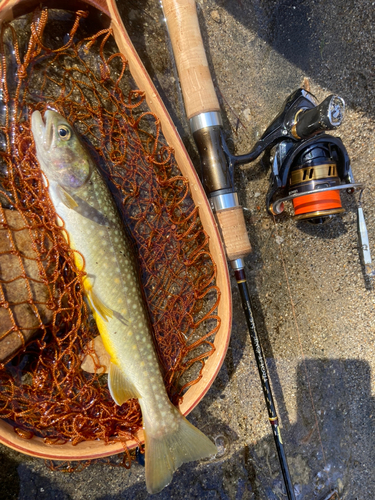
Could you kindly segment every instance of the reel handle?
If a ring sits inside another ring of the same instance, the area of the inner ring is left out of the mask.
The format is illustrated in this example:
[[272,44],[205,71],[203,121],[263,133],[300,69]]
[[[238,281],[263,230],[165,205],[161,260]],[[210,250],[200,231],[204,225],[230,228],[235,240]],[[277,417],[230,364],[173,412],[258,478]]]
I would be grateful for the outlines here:
[[292,134],[299,139],[305,139],[310,137],[325,130],[331,130],[340,126],[343,120],[345,108],[345,103],[343,99],[336,95],[330,95],[319,105],[311,109],[305,110],[297,114],[295,118],[295,123],[292,128]]

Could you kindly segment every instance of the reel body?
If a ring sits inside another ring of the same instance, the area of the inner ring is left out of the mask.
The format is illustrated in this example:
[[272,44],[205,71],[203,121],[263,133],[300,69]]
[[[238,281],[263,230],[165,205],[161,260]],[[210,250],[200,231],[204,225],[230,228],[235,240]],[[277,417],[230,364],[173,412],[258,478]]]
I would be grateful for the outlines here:
[[273,159],[270,186],[266,199],[267,210],[274,215],[280,214],[284,209],[284,203],[292,200],[296,220],[307,220],[313,223],[320,223],[327,222],[332,216],[343,212],[340,195],[340,190],[345,189],[351,193],[362,184],[354,184],[349,157],[341,139],[322,133],[307,140],[297,142],[290,140],[285,140],[276,145]]

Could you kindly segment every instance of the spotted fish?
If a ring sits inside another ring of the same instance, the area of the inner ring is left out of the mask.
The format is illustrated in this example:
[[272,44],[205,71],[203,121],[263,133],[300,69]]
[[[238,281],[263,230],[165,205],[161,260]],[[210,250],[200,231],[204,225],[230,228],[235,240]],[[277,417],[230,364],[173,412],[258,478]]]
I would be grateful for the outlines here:
[[182,414],[170,402],[163,381],[149,326],[147,313],[144,305],[135,261],[114,202],[107,186],[99,171],[71,125],[58,112],[47,110],[43,118],[39,111],[33,112],[31,121],[38,162],[48,183],[49,194],[56,211],[64,223],[69,239],[70,245],[84,256],[84,262],[76,262],[85,269],[84,287],[106,351],[110,358],[108,370],[108,386],[114,400],[119,406],[131,398],[138,398],[142,413],[145,442],[146,485],[149,493],[157,493],[170,483],[174,471],[183,463],[207,457],[217,453],[216,446],[201,432],[188,422]]

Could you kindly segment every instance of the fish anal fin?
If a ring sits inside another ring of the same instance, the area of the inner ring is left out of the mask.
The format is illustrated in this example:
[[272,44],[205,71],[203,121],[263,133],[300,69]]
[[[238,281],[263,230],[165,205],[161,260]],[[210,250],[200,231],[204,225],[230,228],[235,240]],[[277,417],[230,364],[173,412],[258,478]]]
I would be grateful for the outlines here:
[[62,186],[58,185],[56,188],[56,190],[61,201],[67,208],[71,209],[75,209],[78,205],[76,201],[73,198]]
[[126,378],[123,373],[120,369],[115,363],[111,362],[110,364],[108,378],[108,386],[112,397],[116,403],[116,404],[121,405],[130,399],[134,398],[138,398],[139,396],[132,383],[128,380]]
[[[145,463],[146,483],[147,489],[150,494],[154,494],[159,492],[171,482],[173,476],[173,472],[182,464],[188,462],[198,460],[216,455],[218,451],[215,445],[211,440],[195,427],[191,424],[175,409],[177,429],[176,426],[170,426],[168,431],[162,434],[158,432],[153,433],[152,422],[148,422],[144,417],[145,449]],[[142,400],[140,400],[141,407],[143,416]]]

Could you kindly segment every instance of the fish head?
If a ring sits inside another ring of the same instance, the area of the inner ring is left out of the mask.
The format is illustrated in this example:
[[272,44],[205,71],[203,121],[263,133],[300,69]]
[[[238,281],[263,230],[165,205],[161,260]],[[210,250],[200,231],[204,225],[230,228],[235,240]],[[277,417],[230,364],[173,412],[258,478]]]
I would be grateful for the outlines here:
[[67,121],[64,117],[55,111],[51,110],[47,110],[44,115],[44,119],[39,111],[34,111],[31,120],[31,127],[35,142],[37,158],[44,173],[48,180],[57,182],[61,186],[70,190],[74,190],[78,189],[87,183],[90,178],[92,171],[92,163],[89,155],[72,126]]

